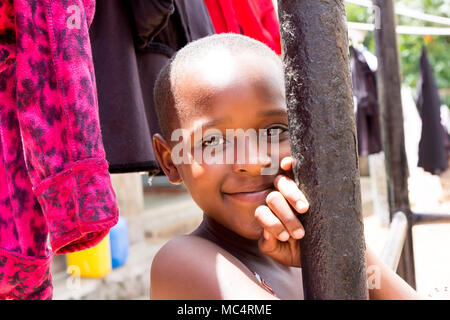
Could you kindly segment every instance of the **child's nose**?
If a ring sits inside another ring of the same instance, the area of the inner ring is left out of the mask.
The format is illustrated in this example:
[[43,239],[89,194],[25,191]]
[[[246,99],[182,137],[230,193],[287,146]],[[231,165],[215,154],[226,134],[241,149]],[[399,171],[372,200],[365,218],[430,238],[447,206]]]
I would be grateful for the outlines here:
[[270,168],[272,163],[270,155],[262,155],[257,153],[246,158],[245,161],[236,161],[233,165],[233,171],[236,173],[244,173],[252,175],[261,175],[261,170],[264,168]]

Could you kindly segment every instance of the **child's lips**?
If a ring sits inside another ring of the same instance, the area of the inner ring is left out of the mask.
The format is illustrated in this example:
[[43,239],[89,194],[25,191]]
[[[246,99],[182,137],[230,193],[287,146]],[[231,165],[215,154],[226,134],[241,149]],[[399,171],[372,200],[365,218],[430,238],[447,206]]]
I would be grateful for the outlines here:
[[228,198],[242,202],[248,202],[252,203],[261,202],[265,202],[266,199],[269,193],[275,190],[276,189],[272,186],[262,190],[256,191],[247,192],[229,193],[224,193]]

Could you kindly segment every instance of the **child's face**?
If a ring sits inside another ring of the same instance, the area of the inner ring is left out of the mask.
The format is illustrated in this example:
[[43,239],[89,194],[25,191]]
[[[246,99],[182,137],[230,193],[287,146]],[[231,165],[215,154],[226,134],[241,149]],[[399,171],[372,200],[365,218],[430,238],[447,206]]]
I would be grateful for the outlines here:
[[[166,161],[162,160],[162,165],[172,182],[183,181],[197,205],[208,215],[229,229],[247,238],[258,239],[262,230],[254,217],[255,209],[260,205],[266,204],[265,199],[269,192],[275,190],[273,183],[276,175],[280,173],[279,164],[283,158],[290,155],[288,124],[282,81],[273,79],[281,76],[279,72],[269,72],[261,69],[268,66],[259,62],[226,71],[228,79],[214,77],[214,69],[205,74],[185,75],[189,81],[183,81],[176,87],[177,95],[185,107],[189,109],[189,116],[180,119],[181,127],[185,129],[191,139],[189,163],[169,164],[172,169],[168,169],[164,164],[169,162],[169,151],[162,156]],[[266,133],[277,139],[278,143],[268,139],[266,152],[258,152],[265,136],[259,136],[256,143],[233,143],[226,136],[231,130],[242,129],[245,133],[249,129],[254,129],[257,134]],[[220,163],[208,163],[204,158],[194,158],[195,149],[204,151],[203,155],[215,154]],[[261,168],[276,168],[269,174],[261,174]],[[237,161],[238,154],[246,154],[244,163]],[[232,162],[225,159],[231,152],[234,157]],[[218,148],[216,152],[210,152],[213,144]],[[199,102],[198,96],[206,97]],[[172,151],[171,160],[176,155]],[[215,131],[211,137],[211,128]]]

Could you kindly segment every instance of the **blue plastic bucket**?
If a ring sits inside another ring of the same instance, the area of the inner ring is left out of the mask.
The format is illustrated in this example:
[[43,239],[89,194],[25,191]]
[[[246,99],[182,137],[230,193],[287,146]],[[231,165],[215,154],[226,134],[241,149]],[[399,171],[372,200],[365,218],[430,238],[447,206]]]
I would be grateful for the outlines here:
[[111,252],[112,268],[116,268],[121,266],[125,264],[128,256],[129,248],[129,240],[128,225],[125,219],[119,216],[118,222],[110,231],[110,244]]

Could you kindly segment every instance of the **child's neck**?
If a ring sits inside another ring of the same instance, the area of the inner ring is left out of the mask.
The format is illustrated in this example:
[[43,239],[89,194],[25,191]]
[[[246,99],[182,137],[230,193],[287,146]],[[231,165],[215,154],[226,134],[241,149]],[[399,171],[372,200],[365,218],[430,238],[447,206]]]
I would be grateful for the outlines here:
[[260,251],[258,247],[258,240],[247,239],[243,237],[219,223],[205,214],[204,213],[202,224],[191,234],[197,235],[201,237],[206,238],[228,251],[230,251],[233,253],[241,253],[251,254],[252,256],[264,258],[265,257]]

